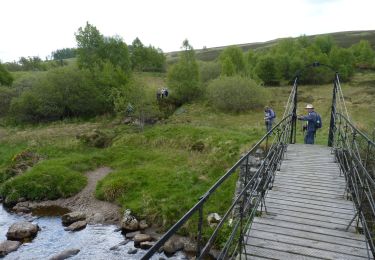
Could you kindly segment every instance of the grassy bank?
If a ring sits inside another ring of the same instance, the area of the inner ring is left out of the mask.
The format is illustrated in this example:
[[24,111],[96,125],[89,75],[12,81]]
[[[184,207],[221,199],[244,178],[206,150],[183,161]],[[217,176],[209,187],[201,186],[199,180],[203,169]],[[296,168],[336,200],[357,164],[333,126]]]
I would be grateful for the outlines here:
[[[146,218],[167,228],[182,216],[217,180],[220,176],[240,158],[240,154],[248,149],[264,134],[263,111],[251,111],[240,114],[231,114],[215,111],[204,100],[180,108],[168,119],[151,126],[146,126],[142,132],[137,126],[123,125],[120,118],[98,118],[89,122],[58,122],[53,124],[16,128],[12,127],[0,128],[0,180],[2,184],[0,192],[11,201],[15,201],[21,197],[28,199],[50,199],[69,196],[81,190],[86,185],[86,178],[82,173],[102,165],[111,167],[114,171],[98,184],[96,194],[98,198],[116,202],[124,208],[130,208],[137,216]],[[370,130],[375,127],[375,106],[373,101],[375,94],[375,74],[358,74],[350,84],[343,84],[343,89],[351,117],[361,129]],[[332,89],[331,84],[322,86],[300,86],[298,114],[305,114],[304,105],[312,102],[323,118],[323,128],[317,133],[317,144],[327,144],[327,140]],[[27,170],[27,173],[4,182],[7,170],[15,163],[14,157],[27,149],[39,155],[41,159],[35,166]],[[103,149],[91,147],[81,142],[76,136],[93,131],[95,128],[105,131],[113,137],[112,145]],[[235,177],[222,188],[222,193],[212,198],[211,208],[204,209],[208,212],[222,212],[232,199]],[[281,119],[291,86],[268,88],[272,94],[269,103],[275,110],[278,118]],[[145,81],[154,83],[153,88],[161,87],[164,83],[163,75],[146,74]],[[298,124],[298,141],[302,142],[303,138],[300,124]]]

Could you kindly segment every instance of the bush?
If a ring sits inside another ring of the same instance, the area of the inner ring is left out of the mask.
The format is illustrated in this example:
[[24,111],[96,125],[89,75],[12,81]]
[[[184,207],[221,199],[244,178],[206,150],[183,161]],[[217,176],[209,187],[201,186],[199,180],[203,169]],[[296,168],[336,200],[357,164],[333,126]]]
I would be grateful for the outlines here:
[[9,110],[12,98],[16,96],[15,91],[12,89],[5,87],[0,87],[0,117],[3,116],[7,115],[7,114]]
[[210,81],[219,77],[221,73],[221,67],[219,63],[215,62],[200,62],[199,64],[201,80],[202,83],[206,83]]
[[238,76],[232,77],[225,77],[212,81],[209,85],[207,90],[207,94],[208,98],[213,105],[215,107],[220,110],[234,112],[245,111],[253,108],[262,107],[266,103],[267,93],[265,89],[257,85],[257,83],[253,80],[245,78],[242,78]]
[[10,114],[16,121],[25,122],[30,122],[51,121],[69,117],[77,117],[81,116],[86,117],[92,116],[106,112],[111,108],[106,97],[103,89],[101,89],[94,84],[90,73],[86,71],[79,71],[74,67],[68,66],[55,69],[50,71],[45,74],[38,74],[38,77],[33,79],[30,86],[20,83],[28,81],[21,81],[17,87],[22,92],[19,97],[13,99],[10,106]]

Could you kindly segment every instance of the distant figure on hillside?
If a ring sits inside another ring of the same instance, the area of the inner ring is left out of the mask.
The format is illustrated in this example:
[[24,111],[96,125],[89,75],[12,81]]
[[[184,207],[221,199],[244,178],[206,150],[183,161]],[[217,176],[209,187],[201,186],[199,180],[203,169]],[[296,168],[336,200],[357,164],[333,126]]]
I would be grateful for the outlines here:
[[[306,133],[304,139],[304,143],[307,144],[314,144],[314,140],[316,131],[319,126],[317,124],[318,119],[320,118],[316,112],[315,113],[314,108],[312,104],[307,104],[305,108],[306,110],[307,108],[308,114],[305,116],[298,116],[298,120],[308,121],[307,122],[307,126],[304,127],[305,130],[306,128]],[[319,122],[320,124],[322,123],[320,122]]]
[[168,93],[169,95],[168,90],[167,88],[162,88],[161,93],[161,98],[166,97],[168,97]]
[[270,130],[271,131],[274,119],[275,119],[276,115],[272,108],[268,106],[266,106],[264,112],[264,118],[267,134]]

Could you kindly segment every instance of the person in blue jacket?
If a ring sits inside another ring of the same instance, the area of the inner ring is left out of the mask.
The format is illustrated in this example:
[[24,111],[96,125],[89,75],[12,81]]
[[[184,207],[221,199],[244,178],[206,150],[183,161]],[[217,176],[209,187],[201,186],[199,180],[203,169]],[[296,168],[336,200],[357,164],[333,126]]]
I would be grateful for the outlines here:
[[314,140],[316,131],[317,130],[316,128],[317,114],[314,110],[314,108],[312,104],[307,104],[305,108],[307,109],[308,113],[306,116],[298,116],[299,121],[300,120],[307,121],[306,133],[304,139],[304,143],[307,144],[314,144]]
[[266,128],[267,134],[272,128],[273,122],[276,116],[275,112],[268,106],[266,106],[264,112],[264,117]]

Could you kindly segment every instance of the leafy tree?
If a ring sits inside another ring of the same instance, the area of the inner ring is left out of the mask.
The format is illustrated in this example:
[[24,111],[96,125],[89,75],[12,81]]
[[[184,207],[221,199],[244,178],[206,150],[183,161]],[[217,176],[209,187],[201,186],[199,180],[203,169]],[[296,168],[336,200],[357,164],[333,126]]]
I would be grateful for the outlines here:
[[236,68],[234,64],[230,58],[231,57],[226,57],[221,59],[221,75],[226,76],[234,76],[236,73]]
[[333,67],[340,73],[340,79],[344,81],[346,81],[350,79],[354,72],[354,57],[352,53],[349,49],[339,48],[340,47],[335,47],[331,50],[330,57],[330,62]]
[[107,62],[108,61],[116,67],[116,66],[120,68],[124,73],[129,74],[130,74],[131,68],[129,51],[127,46],[120,37],[105,37],[104,40],[103,46],[102,57],[101,57],[103,62]]
[[200,76],[198,64],[195,57],[195,52],[193,48],[189,43],[188,40],[184,40],[182,48],[185,50],[180,53],[179,61],[174,65],[171,68],[168,72],[167,79],[168,85],[173,92],[173,94],[178,101],[183,103],[190,101],[199,96],[202,92],[200,88],[199,81]]
[[46,67],[42,60],[37,56],[32,56],[34,57],[21,57],[19,61],[19,63],[24,71],[45,71],[46,69]]
[[9,86],[12,85],[14,79],[10,73],[6,70],[5,66],[2,66],[4,65],[0,63],[0,86],[3,85]]
[[154,46],[145,47],[138,37],[133,42],[131,46],[131,61],[133,70],[140,71],[155,71],[159,72],[165,70],[166,59],[162,51],[153,47]]
[[101,65],[102,61],[104,46],[104,38],[96,27],[92,25],[87,22],[85,28],[80,27],[75,35],[78,47],[77,52],[77,58],[78,56],[77,62],[80,68],[85,68],[90,69],[96,66]]
[[361,40],[360,42],[351,46],[351,50],[354,56],[356,66],[364,68],[368,68],[374,65],[375,52],[372,48],[370,43],[366,40]]
[[143,44],[138,37],[133,41],[133,42],[131,46],[131,60],[132,68],[133,70],[142,71],[143,69],[144,64],[142,63],[145,61],[146,57],[146,49]]
[[278,85],[280,84],[280,80],[281,78],[278,71],[276,62],[275,58],[270,55],[268,55],[261,57],[258,61],[257,66],[256,64],[255,70],[260,79],[267,85]]
[[328,36],[316,36],[313,44],[317,46],[320,50],[323,53],[328,55],[333,47],[336,45],[332,37],[333,36],[326,35]]
[[[232,46],[224,49],[222,53],[220,55],[219,59],[222,65],[222,67],[225,66],[225,67],[229,64],[228,60],[233,64],[234,68],[236,74],[244,73],[245,71],[245,61],[242,49],[236,46]],[[226,73],[231,71],[227,71],[223,68],[222,73]],[[224,65],[225,62],[227,65]]]
[[76,49],[74,48],[62,48],[64,49],[59,49],[55,51],[53,51],[51,55],[54,61],[55,60],[61,60],[70,58],[74,58],[76,55]]

